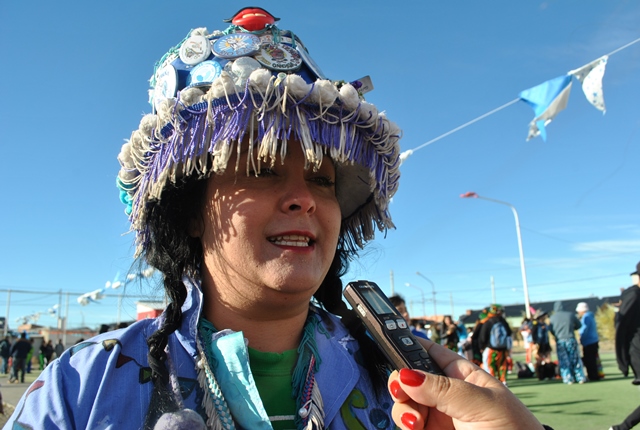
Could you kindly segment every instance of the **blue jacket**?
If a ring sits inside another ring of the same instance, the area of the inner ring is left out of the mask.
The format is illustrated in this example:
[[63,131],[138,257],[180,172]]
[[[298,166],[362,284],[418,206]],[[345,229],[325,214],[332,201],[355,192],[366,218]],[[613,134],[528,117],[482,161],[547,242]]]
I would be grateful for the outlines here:
[[598,342],[599,340],[596,323],[594,315],[591,311],[586,311],[583,315],[581,319],[581,323],[582,325],[579,330],[580,338],[580,343],[584,346],[592,345]]
[[[28,428],[51,429],[142,429],[154,386],[149,379],[147,338],[158,328],[163,316],[158,318],[139,321],[125,329],[104,333],[70,348],[50,364],[27,390],[4,428]],[[326,429],[385,429],[395,427],[389,414],[393,401],[387,391],[377,398],[368,375],[360,363],[359,346],[336,316],[317,309],[317,316],[321,322],[315,336],[322,363],[315,377],[323,399]],[[185,280],[189,294],[182,308],[183,316],[181,327],[170,336],[168,345],[170,357],[179,383],[185,407],[202,413],[200,402],[204,392],[197,381],[196,361],[197,353],[195,339],[202,303],[202,294],[198,284]]]

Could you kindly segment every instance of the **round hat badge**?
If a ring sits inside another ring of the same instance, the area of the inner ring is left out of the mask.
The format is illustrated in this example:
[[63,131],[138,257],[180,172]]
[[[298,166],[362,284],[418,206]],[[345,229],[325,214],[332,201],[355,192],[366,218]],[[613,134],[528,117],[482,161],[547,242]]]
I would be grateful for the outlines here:
[[192,86],[209,85],[222,73],[222,67],[217,61],[211,60],[204,61],[194,67],[190,72],[187,78],[187,86]]
[[255,35],[248,33],[233,33],[221,37],[212,42],[212,50],[215,55],[226,59],[231,59],[243,56],[251,56],[258,52],[260,48],[260,39]]
[[178,78],[176,69],[170,64],[163,67],[156,72],[156,81],[153,93],[153,105],[157,110],[158,103],[168,98],[175,97],[178,83]]
[[181,46],[179,50],[179,56],[181,61],[187,65],[192,66],[200,63],[208,58],[211,53],[211,46],[209,40],[205,37],[201,35],[193,35],[188,38]]
[[298,69],[302,63],[302,59],[299,53],[293,48],[287,45],[281,44],[263,44],[259,52],[255,57],[261,64],[270,69],[278,71],[293,71]]

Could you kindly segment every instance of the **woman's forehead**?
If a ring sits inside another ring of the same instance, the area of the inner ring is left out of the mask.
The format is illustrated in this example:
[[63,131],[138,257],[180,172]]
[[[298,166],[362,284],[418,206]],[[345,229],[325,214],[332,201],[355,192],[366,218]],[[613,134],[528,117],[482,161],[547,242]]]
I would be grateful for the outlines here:
[[259,142],[255,142],[251,143],[249,139],[245,138],[240,144],[237,151],[239,157],[239,161],[246,159],[248,165],[256,162],[256,167],[265,165],[272,167],[279,165],[285,165],[287,161],[291,162],[298,159],[303,159],[305,170],[311,170],[315,171],[319,170],[336,169],[336,164],[330,155],[323,151],[319,154],[316,150],[305,148],[303,143],[299,139],[279,140],[275,149],[268,152],[261,149]]

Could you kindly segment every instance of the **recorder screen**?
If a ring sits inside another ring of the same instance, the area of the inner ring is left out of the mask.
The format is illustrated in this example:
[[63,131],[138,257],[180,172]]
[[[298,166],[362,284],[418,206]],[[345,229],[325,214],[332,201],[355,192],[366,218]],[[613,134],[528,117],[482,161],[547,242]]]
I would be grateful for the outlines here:
[[377,314],[396,314],[396,309],[391,307],[385,299],[370,289],[361,289],[362,295],[365,299],[371,306],[375,310]]

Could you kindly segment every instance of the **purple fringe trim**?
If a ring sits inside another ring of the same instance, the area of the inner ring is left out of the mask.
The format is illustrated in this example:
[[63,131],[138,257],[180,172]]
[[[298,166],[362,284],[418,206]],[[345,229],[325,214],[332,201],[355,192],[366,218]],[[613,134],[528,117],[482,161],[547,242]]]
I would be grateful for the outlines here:
[[[256,142],[260,142],[264,136],[274,130],[278,139],[301,138],[300,130],[303,126],[298,115],[304,116],[312,142],[325,148],[325,153],[330,153],[330,149],[339,150],[341,143],[341,137],[345,136],[343,152],[350,162],[364,166],[375,173],[376,185],[373,202],[364,202],[369,209],[368,213],[359,210],[352,214],[344,214],[343,229],[350,237],[343,236],[343,244],[347,250],[354,251],[363,246],[363,242],[374,235],[373,221],[381,231],[393,226],[386,205],[389,193],[393,194],[397,188],[399,176],[398,166],[399,160],[392,147],[384,148],[383,143],[391,145],[398,139],[390,139],[385,128],[385,120],[379,118],[375,127],[368,121],[359,119],[358,113],[348,112],[342,106],[336,105],[321,113],[316,105],[302,102],[288,104],[284,112],[278,107],[265,111],[256,128]],[[206,101],[185,108],[175,116],[175,122],[165,125],[160,131],[160,140],[153,140],[146,157],[148,161],[146,174],[141,177],[133,201],[133,210],[130,217],[134,230],[138,230],[138,247],[147,245],[148,231],[140,218],[153,187],[159,183],[161,187],[169,179],[161,177],[188,162],[194,163],[201,176],[209,174],[196,160],[212,150],[215,142],[226,141],[228,145],[235,145],[248,130],[257,108],[247,94],[241,99],[235,95],[229,95],[230,105],[225,97],[212,100],[210,111]],[[254,95],[255,102],[259,107],[264,101]],[[383,210],[378,206],[381,201],[385,206]],[[387,165],[391,160],[396,162],[392,165]],[[352,116],[346,121],[346,115]],[[368,182],[370,178],[362,178]]]

